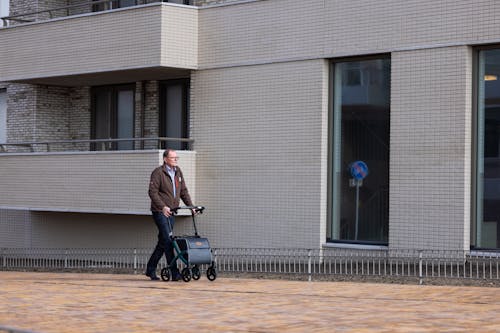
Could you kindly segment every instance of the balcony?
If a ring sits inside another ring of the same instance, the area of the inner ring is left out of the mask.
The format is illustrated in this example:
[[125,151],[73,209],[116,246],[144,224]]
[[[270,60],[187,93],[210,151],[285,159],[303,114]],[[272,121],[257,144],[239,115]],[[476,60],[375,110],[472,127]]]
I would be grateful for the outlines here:
[[112,84],[154,79],[159,80],[182,76],[198,66],[198,11],[196,7],[157,2],[153,3],[98,12],[86,13],[14,25],[0,29],[0,44],[4,50],[15,50],[0,53],[0,81],[63,86],[82,86]]
[[[13,209],[39,211],[128,214],[143,215],[149,214],[150,201],[147,192],[150,173],[154,168],[163,163],[163,150],[156,149],[119,151],[104,151],[20,152],[5,153],[4,145],[4,153],[0,153],[0,209]],[[192,151],[177,151],[179,158],[179,165],[182,169],[193,201],[195,201],[196,193],[195,173],[196,169],[196,153]],[[26,142],[25,146],[31,146]]]

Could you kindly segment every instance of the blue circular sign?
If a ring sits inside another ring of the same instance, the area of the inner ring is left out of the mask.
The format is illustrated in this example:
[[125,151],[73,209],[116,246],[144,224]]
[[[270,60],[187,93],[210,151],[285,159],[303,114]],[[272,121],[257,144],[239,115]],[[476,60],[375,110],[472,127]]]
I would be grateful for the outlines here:
[[368,168],[365,162],[361,161],[356,161],[351,164],[350,168],[350,172],[353,178],[357,180],[361,180],[365,178],[368,174]]

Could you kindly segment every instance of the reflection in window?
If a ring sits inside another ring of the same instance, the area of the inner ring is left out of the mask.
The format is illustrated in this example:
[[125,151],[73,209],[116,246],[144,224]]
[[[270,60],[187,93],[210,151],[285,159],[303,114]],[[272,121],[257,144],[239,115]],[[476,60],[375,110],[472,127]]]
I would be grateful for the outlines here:
[[477,189],[475,239],[471,240],[474,246],[481,248],[500,248],[500,242],[500,118],[500,49],[479,50],[478,68],[477,121],[478,128],[477,133]]
[[[180,79],[178,80],[171,80],[162,82],[160,86],[160,137],[177,138],[187,139],[189,137],[188,124],[189,96],[189,79]],[[189,145],[185,142],[175,141],[170,141],[162,143],[162,148],[170,148],[178,150],[185,150],[189,149]]]
[[[134,136],[134,99],[135,89],[134,85],[118,85],[116,86],[111,86],[93,87],[92,92],[92,139],[132,139]],[[92,150],[130,150],[134,149],[134,142],[125,140],[124,141],[96,143],[92,145]]]
[[[333,140],[331,158],[331,197],[329,235],[330,240],[369,243],[384,244],[388,243],[389,177],[389,127],[390,105],[390,58],[379,58],[355,61],[338,62],[334,63],[333,93],[334,97],[332,121],[333,134],[331,133]],[[362,161],[367,165],[369,174],[361,181],[357,181],[349,169],[354,161]]]

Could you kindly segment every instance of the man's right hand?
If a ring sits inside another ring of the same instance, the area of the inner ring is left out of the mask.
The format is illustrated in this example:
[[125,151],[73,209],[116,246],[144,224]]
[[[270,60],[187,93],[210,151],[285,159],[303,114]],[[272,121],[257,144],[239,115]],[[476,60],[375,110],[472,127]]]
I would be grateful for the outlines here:
[[164,206],[162,210],[163,214],[167,217],[169,217],[173,214],[172,213],[169,207],[165,206]]

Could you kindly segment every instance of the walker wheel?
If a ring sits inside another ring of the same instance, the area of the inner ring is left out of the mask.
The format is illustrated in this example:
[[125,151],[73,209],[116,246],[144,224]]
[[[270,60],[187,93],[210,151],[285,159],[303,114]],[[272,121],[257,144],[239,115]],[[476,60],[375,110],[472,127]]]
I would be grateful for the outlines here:
[[214,267],[209,267],[207,270],[206,274],[208,279],[208,280],[213,281],[216,279],[217,275],[216,271]]
[[191,273],[190,269],[186,267],[182,271],[182,277],[185,282],[189,282],[190,281],[192,276]]
[[161,270],[160,275],[163,281],[167,281],[167,282],[169,281],[171,276],[170,271],[170,270],[166,267]]
[[198,265],[195,265],[192,269],[192,278],[195,280],[199,280],[201,276],[200,271]]

